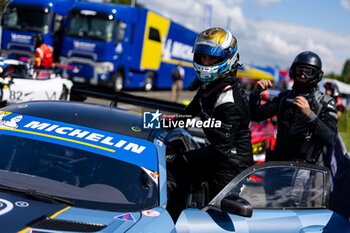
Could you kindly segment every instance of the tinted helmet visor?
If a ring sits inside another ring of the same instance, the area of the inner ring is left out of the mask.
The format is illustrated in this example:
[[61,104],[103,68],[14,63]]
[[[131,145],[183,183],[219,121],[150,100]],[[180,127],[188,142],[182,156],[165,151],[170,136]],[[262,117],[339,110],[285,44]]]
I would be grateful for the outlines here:
[[310,66],[297,65],[296,67],[295,65],[294,72],[296,77],[299,77],[303,75],[307,78],[310,79],[314,78],[317,73],[318,73],[318,69],[315,68]]

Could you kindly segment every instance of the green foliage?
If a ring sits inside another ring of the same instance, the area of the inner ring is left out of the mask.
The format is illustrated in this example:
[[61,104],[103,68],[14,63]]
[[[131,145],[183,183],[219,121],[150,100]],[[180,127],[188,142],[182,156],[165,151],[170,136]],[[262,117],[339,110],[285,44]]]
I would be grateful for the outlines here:
[[324,76],[325,78],[334,79],[350,84],[350,59],[348,59],[345,63],[343,68],[342,73],[341,75],[337,75],[332,72],[333,73],[325,74]]
[[332,73],[326,74],[324,76],[325,78],[334,79],[338,79],[339,77],[339,75],[336,75],[333,71]]
[[347,151],[350,151],[350,115],[348,111],[345,111],[340,118],[337,125],[338,125],[338,131],[340,134],[342,138],[347,149]]
[[0,15],[2,15],[3,10],[5,6],[10,0],[0,0]]
[[343,68],[342,75],[342,76],[346,76],[350,75],[350,59],[346,60],[346,61]]

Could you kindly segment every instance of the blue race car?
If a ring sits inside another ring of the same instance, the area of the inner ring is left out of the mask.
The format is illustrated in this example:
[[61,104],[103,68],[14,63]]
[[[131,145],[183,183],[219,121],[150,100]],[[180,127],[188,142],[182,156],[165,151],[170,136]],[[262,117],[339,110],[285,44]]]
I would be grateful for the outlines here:
[[[250,168],[234,179],[212,200],[202,208],[192,208],[203,206],[197,200],[205,200],[206,192],[199,191],[189,197],[189,207],[183,211],[175,224],[166,210],[167,199],[166,170],[165,154],[198,148],[191,135],[183,129],[176,129],[169,132],[163,129],[146,130],[142,128],[143,124],[141,116],[118,108],[86,103],[58,101],[38,101],[10,105],[0,110],[0,216],[1,232],[41,233],[74,232],[233,232],[241,233],[322,232],[350,232],[350,227],[347,220],[327,209],[329,186],[328,182],[329,174],[325,168],[310,165],[291,163],[264,163]],[[251,176],[257,172],[264,173],[264,182],[270,185],[255,186],[247,185]]]

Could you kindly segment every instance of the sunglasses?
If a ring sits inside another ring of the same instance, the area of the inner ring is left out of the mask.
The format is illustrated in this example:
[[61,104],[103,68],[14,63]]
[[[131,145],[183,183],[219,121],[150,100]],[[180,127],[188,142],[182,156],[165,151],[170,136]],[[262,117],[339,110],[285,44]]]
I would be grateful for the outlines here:
[[295,69],[295,73],[296,77],[301,77],[299,76],[303,75],[307,78],[309,78],[309,79],[314,77],[317,73],[317,69],[311,67],[301,66],[296,66]]

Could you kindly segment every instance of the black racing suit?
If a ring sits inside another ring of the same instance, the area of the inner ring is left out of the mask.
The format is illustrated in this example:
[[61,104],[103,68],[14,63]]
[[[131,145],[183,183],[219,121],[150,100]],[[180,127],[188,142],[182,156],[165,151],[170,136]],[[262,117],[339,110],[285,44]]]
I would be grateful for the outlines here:
[[[294,98],[300,94],[293,90],[287,90],[281,92],[277,97],[261,106],[259,94],[254,91],[251,93],[249,102],[252,120],[257,121],[265,120],[277,114],[277,136],[274,150],[266,154],[266,161],[300,161],[312,163],[316,163],[324,145],[330,145],[334,144],[337,133],[337,112],[334,99],[327,96],[317,90],[303,96],[306,98],[312,111],[308,116],[302,113],[298,106],[293,104]],[[307,187],[311,182],[309,174],[306,170],[294,171],[287,169],[277,171],[273,169],[267,171],[264,176],[264,186],[266,197],[266,205],[272,207],[288,207],[292,206],[299,207],[305,207],[305,201],[303,197],[303,189],[308,189]],[[285,176],[290,178],[283,181],[291,183],[280,183],[275,177]],[[290,187],[289,194],[294,195],[289,198],[285,198],[284,191],[286,187]]]
[[185,199],[188,193],[188,184],[191,184],[206,181],[209,185],[209,194],[211,199],[220,191],[238,174],[253,163],[251,139],[251,133],[249,127],[250,120],[248,104],[245,94],[240,85],[239,80],[235,77],[229,77],[225,78],[221,78],[209,84],[205,87],[201,86],[191,102],[182,114],[184,115],[199,116],[202,121],[206,121],[210,118],[221,121],[221,128],[203,128],[204,131],[211,145],[199,149],[186,152],[180,159],[182,162],[167,164],[168,170],[168,180],[176,184],[175,186],[168,185],[169,196],[168,207],[169,212],[174,216],[172,209]]
[[261,121],[271,117],[277,114],[277,138],[273,153],[266,159],[281,161],[306,161],[312,163],[316,162],[324,145],[333,145],[337,135],[337,112],[334,99],[328,97],[317,90],[303,96],[306,98],[310,106],[312,113],[307,116],[293,103],[295,97],[299,95],[295,90],[287,90],[281,92],[278,96],[261,106],[259,93],[253,91],[250,96],[249,101],[251,116],[253,121]]

